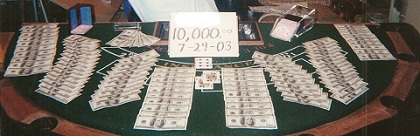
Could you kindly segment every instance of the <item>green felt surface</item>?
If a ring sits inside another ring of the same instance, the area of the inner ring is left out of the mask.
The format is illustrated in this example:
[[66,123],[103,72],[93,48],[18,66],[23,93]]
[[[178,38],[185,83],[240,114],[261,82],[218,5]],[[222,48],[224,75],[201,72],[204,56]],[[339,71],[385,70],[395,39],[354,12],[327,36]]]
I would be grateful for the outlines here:
[[[88,101],[91,100],[90,95],[94,93],[103,76],[99,74],[93,74],[84,89],[81,96],[72,101],[68,104],[63,104],[53,99],[34,92],[37,88],[40,80],[46,74],[39,74],[26,77],[22,77],[10,78],[15,88],[26,98],[34,104],[54,114],[78,124],[97,129],[121,135],[261,135],[279,135],[288,134],[312,128],[341,118],[359,109],[374,99],[390,84],[396,69],[397,61],[381,61],[361,62],[357,57],[350,47],[340,35],[333,25],[327,24],[316,24],[313,29],[292,42],[286,42],[272,38],[267,34],[271,31],[272,24],[259,24],[260,29],[265,42],[265,46],[240,46],[240,57],[232,58],[213,58],[213,63],[219,64],[214,69],[219,69],[222,67],[245,67],[253,65],[252,61],[246,61],[251,59],[252,53],[257,50],[265,53],[272,54],[283,52],[296,47],[307,41],[325,37],[328,36],[338,41],[343,50],[349,52],[346,57],[356,68],[362,78],[368,83],[369,91],[348,105],[345,105],[335,100],[333,100],[330,112],[319,108],[283,101],[280,93],[276,92],[273,85],[268,85],[273,104],[277,120],[278,129],[272,130],[234,129],[227,128],[225,123],[224,102],[222,92],[203,93],[198,90],[194,91],[193,102],[186,131],[160,131],[138,130],[133,129],[134,123],[139,110],[141,107],[143,100],[131,102],[117,107],[107,108],[93,112],[90,107]],[[156,50],[161,54],[160,58],[183,62],[179,63],[160,61],[156,65],[171,66],[192,66],[194,62],[193,58],[169,58],[166,51],[167,46],[152,46],[154,47],[131,48],[125,49],[135,52],[141,52],[152,48]],[[101,39],[101,47],[110,47],[104,44],[121,32],[113,31],[113,24],[95,24],[92,30],[84,35],[92,38]],[[390,40],[380,26],[368,26],[369,28],[395,56],[395,50]],[[100,61],[96,68],[98,70],[119,58],[102,51]],[[142,23],[142,31],[147,34],[152,35],[155,23]],[[67,25],[60,25],[60,30],[59,43],[66,37],[70,35]],[[301,65],[310,72],[316,71],[313,67],[304,61],[296,61],[296,63]],[[8,52],[7,59],[10,60],[16,43],[12,42]],[[290,52],[296,54],[301,53],[304,49],[299,47]],[[57,58],[62,51],[62,45],[60,43],[57,51]],[[147,85],[140,94],[143,99],[146,93]],[[308,59],[304,54],[294,59]],[[318,75],[314,73],[315,81],[319,83]],[[270,79],[268,73],[265,73],[268,83]],[[14,38],[16,42],[19,33]],[[200,71],[196,73],[199,75]]]

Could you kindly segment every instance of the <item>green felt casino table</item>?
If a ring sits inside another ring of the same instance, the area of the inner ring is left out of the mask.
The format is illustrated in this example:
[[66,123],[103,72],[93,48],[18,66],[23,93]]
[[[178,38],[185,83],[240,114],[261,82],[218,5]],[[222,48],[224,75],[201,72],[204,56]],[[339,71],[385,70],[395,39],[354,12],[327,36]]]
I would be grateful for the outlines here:
[[[390,117],[397,114],[397,110],[391,106],[386,107],[380,102],[384,95],[402,101],[406,98],[411,86],[420,69],[419,63],[399,59],[388,61],[360,61],[347,43],[340,35],[332,24],[315,24],[313,29],[291,42],[287,42],[272,38],[268,35],[273,25],[269,23],[258,24],[264,41],[264,45],[252,46],[240,46],[240,57],[213,57],[214,71],[226,67],[240,68],[254,66],[251,57],[254,51],[258,51],[269,54],[278,54],[290,57],[310,73],[316,69],[307,62],[308,58],[304,52],[304,48],[300,45],[304,42],[325,37],[329,37],[337,41],[346,54],[347,60],[354,65],[361,78],[368,83],[369,90],[347,106],[334,99],[329,111],[314,107],[283,101],[279,93],[272,84],[268,84],[269,91],[271,96],[277,121],[278,129],[270,130],[246,129],[231,129],[226,127],[223,92],[202,92],[198,90],[194,90],[192,106],[188,120],[187,131],[157,131],[133,129],[136,118],[144,100],[135,101],[116,107],[107,108],[97,111],[92,111],[88,102],[103,78],[102,74],[111,68],[106,66],[119,58],[126,56],[131,52],[138,53],[154,49],[161,55],[156,65],[170,67],[194,67],[194,58],[190,57],[184,58],[170,58],[167,52],[168,48],[164,45],[135,48],[114,48],[104,44],[121,32],[113,30],[113,24],[109,24],[95,24],[93,28],[85,34],[85,36],[101,40],[101,56],[94,73],[85,85],[82,95],[67,104],[63,104],[51,98],[35,92],[38,87],[39,81],[46,74],[39,74],[23,77],[6,78],[2,85],[1,104],[11,118],[28,124],[41,117],[52,117],[58,119],[58,125],[51,131],[67,135],[197,135],[282,135],[291,134],[295,135],[304,134],[345,134],[370,124]],[[387,31],[380,25],[367,24],[368,28],[373,32],[394,56],[398,58],[399,54],[414,55],[397,32]],[[67,24],[60,24],[59,41],[56,58],[63,50],[61,43],[65,37],[70,35]],[[5,66],[7,66],[13,52],[19,34],[17,31],[9,47]],[[154,31],[156,23],[141,23],[142,30],[145,34],[152,35]],[[147,88],[146,84],[139,95],[144,98]],[[316,73],[312,75],[319,84],[319,77]],[[269,73],[265,72],[266,80],[270,83]],[[198,70],[196,75],[200,75],[202,70]],[[221,88],[216,85],[216,90]],[[113,55],[110,52],[120,56]]]

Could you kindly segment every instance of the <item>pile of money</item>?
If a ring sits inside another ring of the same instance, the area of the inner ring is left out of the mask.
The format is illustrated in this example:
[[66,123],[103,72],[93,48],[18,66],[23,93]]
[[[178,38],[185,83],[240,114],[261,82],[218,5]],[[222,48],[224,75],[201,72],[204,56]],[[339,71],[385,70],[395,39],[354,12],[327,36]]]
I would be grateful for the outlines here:
[[264,69],[270,73],[271,80],[274,84],[277,89],[276,90],[281,93],[283,100],[297,103],[307,105],[318,107],[326,110],[330,110],[332,99],[328,98],[328,92],[323,92],[323,88],[320,87],[319,84],[315,83],[315,80],[312,75],[302,68],[302,66],[294,63],[291,58],[284,57],[277,55],[272,55],[263,53],[256,51],[253,55],[254,63],[266,68]]
[[63,43],[64,51],[60,54],[61,56],[44,78],[40,81],[39,88],[35,91],[41,94],[48,96],[62,103],[66,104],[81,95],[80,91],[83,91],[84,84],[87,83],[90,78],[99,59],[100,55],[100,49],[98,49],[100,40],[95,39],[82,36],[78,35],[71,35],[64,39]]
[[91,95],[92,100],[89,101],[92,110],[95,111],[105,108],[118,106],[127,103],[141,99],[138,93],[141,93],[141,91],[149,73],[148,71],[153,69],[151,68],[158,60],[156,58],[160,56],[155,50],[152,50],[117,60],[117,62],[111,69],[113,70],[107,71],[108,75],[104,76],[104,80],[100,81],[98,88],[95,93]]
[[361,61],[382,60],[397,60],[380,41],[365,25],[355,24],[336,24],[334,25],[341,35],[347,42],[356,54]]
[[359,74],[355,68],[346,58],[342,52],[341,54],[342,50],[339,46],[337,41],[328,37],[318,39],[314,40],[303,43],[304,48],[305,48],[311,63],[315,67],[317,72],[320,76],[321,82],[326,85],[326,86],[332,94],[330,97],[335,99],[347,105],[368,90],[367,83],[363,81],[364,80],[357,75]]
[[133,129],[158,130],[186,130],[187,127],[187,123],[192,104],[193,98],[194,82],[194,78],[196,73],[195,68],[178,68],[174,67],[170,68],[162,67],[156,67],[152,75],[151,76],[150,81],[144,101],[142,107],[139,112]]
[[229,128],[237,128],[260,129],[277,129],[277,124],[273,106],[271,98],[269,93],[264,75],[264,72],[262,68],[247,68],[243,69],[237,68],[222,68],[222,83],[225,105],[226,126]]
[[112,46],[123,47],[137,47],[148,46],[154,44],[160,40],[161,39],[150,35],[147,35],[143,33],[139,30],[124,30],[124,31],[114,38],[105,44],[107,44]]
[[8,67],[4,75],[5,77],[9,77],[26,76],[40,73],[44,73],[48,72],[51,68],[56,54],[56,49],[58,38],[59,28],[55,22],[50,24],[39,24],[23,25],[20,30],[20,35],[18,38],[17,44],[13,54],[14,54]]

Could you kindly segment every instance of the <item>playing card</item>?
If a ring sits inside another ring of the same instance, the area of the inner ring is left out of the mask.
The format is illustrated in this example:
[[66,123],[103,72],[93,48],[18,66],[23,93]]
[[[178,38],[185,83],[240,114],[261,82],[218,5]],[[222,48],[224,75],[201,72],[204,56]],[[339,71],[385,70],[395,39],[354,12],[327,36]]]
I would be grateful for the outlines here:
[[220,71],[213,71],[205,70],[202,75],[205,79],[213,83],[220,83],[221,81],[220,75]]
[[212,59],[213,58],[194,58],[195,63],[193,64],[195,64],[195,68],[200,69],[211,69],[213,68]]
[[210,82],[212,81],[206,79],[206,78],[201,76],[197,76],[196,78],[195,76],[195,89],[213,89],[214,87],[213,82]]

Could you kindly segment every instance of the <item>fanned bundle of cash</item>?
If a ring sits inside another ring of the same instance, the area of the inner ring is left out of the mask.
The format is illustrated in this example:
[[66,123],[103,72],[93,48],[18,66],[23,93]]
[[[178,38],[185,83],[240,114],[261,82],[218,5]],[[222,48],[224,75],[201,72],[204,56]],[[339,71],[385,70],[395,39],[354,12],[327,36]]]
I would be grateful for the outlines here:
[[48,72],[51,68],[56,54],[56,49],[58,37],[59,29],[56,22],[51,24],[39,24],[23,25],[20,30],[21,34],[18,39],[16,47],[13,54],[14,54],[8,67],[4,75],[6,77],[26,76],[40,73],[44,73]]
[[222,81],[223,91],[225,103],[226,125],[229,128],[238,128],[261,129],[277,129],[277,124],[273,105],[271,100],[262,68],[250,68],[246,69],[234,68],[222,68]]
[[148,72],[154,64],[158,61],[157,58],[159,55],[155,50],[151,50],[125,58],[119,59],[118,62],[113,66],[111,71],[107,71],[108,75],[104,76],[104,80],[102,80],[98,86],[98,90],[95,91],[95,93],[91,95],[92,100],[88,101],[93,111],[96,111],[105,108],[118,106],[123,104],[141,99],[138,93],[140,93],[147,78]]
[[328,37],[324,37],[316,40],[310,41],[303,43],[304,47],[312,64],[320,76],[322,83],[326,85],[329,90],[329,92],[334,93],[330,97],[335,99],[347,105],[368,90],[367,83],[363,81],[364,80],[357,75],[359,74],[355,68],[346,58],[341,52],[342,50],[339,46],[337,41]]
[[170,68],[160,67],[156,67],[151,77],[147,92],[142,106],[137,117],[134,127],[134,129],[159,130],[186,130],[187,124],[188,119],[192,104],[194,86],[195,68],[190,68],[174,67]]
[[281,92],[281,96],[283,96],[283,100],[297,103],[305,105],[309,105],[321,108],[326,110],[330,110],[332,100],[328,97],[328,93],[323,91],[323,90],[319,85],[315,83],[315,80],[312,75],[303,70],[301,65],[298,65],[293,62],[291,58],[284,57],[277,55],[272,55],[266,54],[256,51],[252,56],[255,64],[259,64],[263,67],[270,73],[271,79],[277,89],[278,92]]
[[147,35],[143,33],[139,30],[124,30],[124,31],[114,38],[105,44],[107,44],[112,46],[123,47],[139,47],[152,45],[160,40],[161,39],[153,36]]
[[64,47],[64,51],[60,54],[61,56],[50,71],[47,74],[40,82],[39,87],[36,91],[37,92],[55,99],[60,102],[66,104],[81,95],[80,91],[83,91],[84,84],[87,83],[90,78],[99,59],[100,55],[100,50],[98,49],[100,40],[90,38],[78,35],[72,35],[64,39],[63,43]]
[[361,61],[380,60],[397,60],[380,41],[369,29],[367,26],[358,24],[336,24],[334,25],[341,35],[343,37],[353,50]]

